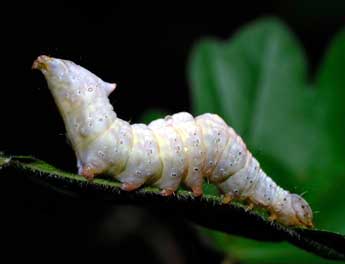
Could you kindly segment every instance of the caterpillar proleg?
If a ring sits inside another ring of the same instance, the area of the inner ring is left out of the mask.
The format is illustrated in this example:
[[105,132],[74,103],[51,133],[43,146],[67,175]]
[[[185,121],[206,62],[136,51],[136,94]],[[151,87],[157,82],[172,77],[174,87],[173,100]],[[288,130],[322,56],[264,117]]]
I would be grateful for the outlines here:
[[246,200],[259,207],[266,208],[271,214],[270,218],[286,225],[312,227],[312,210],[306,201],[297,194],[293,194],[279,187],[260,167],[259,163],[248,150],[240,136],[217,115],[208,113],[193,118],[191,114],[184,112],[153,121],[149,125],[141,124],[131,124],[118,118],[107,96],[115,89],[116,85],[105,82],[86,69],[70,61],[50,57],[42,55],[37,58],[33,64],[33,69],[38,69],[44,74],[51,92],[63,118],[67,134],[77,158],[78,173],[89,179],[101,174],[109,175],[122,183],[122,189],[129,191],[137,189],[144,185],[152,185],[161,189],[163,195],[171,195],[182,183],[197,196],[202,195],[202,185],[204,178],[216,185],[229,201],[233,199]]

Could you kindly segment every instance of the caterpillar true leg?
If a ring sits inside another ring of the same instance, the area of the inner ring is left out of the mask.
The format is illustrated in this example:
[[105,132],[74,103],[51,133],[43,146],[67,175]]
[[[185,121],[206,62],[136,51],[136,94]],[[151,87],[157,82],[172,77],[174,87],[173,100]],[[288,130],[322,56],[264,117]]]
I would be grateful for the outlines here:
[[231,203],[231,202],[233,199],[231,195],[229,194],[225,194],[223,198],[223,202],[224,204],[228,204]]
[[252,210],[254,208],[255,204],[253,202],[249,202],[249,203],[245,210],[248,211]]
[[278,219],[278,215],[274,212],[271,212],[270,217],[269,215],[268,220],[272,222]]
[[43,73],[47,81],[48,86],[63,117],[68,137],[77,157],[78,173],[89,179],[101,174],[109,175],[122,183],[122,189],[132,191],[144,185],[153,185],[161,189],[162,195],[172,195],[182,183],[193,192],[195,196],[201,195],[203,178],[216,185],[224,195],[224,202],[228,203],[233,199],[249,201],[248,209],[255,205],[267,209],[271,214],[270,219],[288,225],[312,227],[312,211],[307,202],[297,194],[292,194],[278,186],[260,167],[259,162],[253,157],[240,137],[218,115],[206,113],[195,118],[189,114],[184,112],[153,121],[148,126],[143,124],[131,124],[118,118],[107,98],[117,85],[105,82],[86,69],[70,61],[53,58],[46,56],[39,56],[33,64],[33,68],[38,69]]

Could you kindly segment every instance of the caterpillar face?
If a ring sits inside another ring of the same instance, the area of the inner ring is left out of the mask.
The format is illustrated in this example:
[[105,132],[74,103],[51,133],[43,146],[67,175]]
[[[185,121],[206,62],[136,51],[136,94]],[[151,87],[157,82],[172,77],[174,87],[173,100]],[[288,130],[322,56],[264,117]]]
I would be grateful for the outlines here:
[[303,198],[296,194],[291,194],[291,201],[292,207],[297,218],[300,221],[301,225],[305,225],[306,226],[311,227],[313,226],[312,217],[313,219],[313,214],[311,209],[309,205]]
[[269,210],[272,218],[286,225],[300,225],[312,228],[312,212],[307,202],[296,194],[291,194],[281,188],[261,170],[259,163],[248,150],[243,141],[232,128],[228,126],[222,118],[214,114],[204,114],[195,118],[191,115],[184,112],[151,122],[148,126],[143,124],[132,125],[125,121],[118,118],[107,96],[115,89],[115,84],[107,83],[86,69],[70,61],[53,58],[46,56],[39,56],[33,64],[33,69],[39,69],[44,75],[65,123],[67,135],[71,142],[77,158],[78,173],[89,179],[102,174],[107,174],[122,183],[122,189],[128,191],[134,190],[145,184],[154,185],[161,189],[163,195],[171,195],[182,183],[191,190],[195,196],[202,195],[202,184],[203,178],[216,185],[230,199],[236,199],[247,200],[251,203]]

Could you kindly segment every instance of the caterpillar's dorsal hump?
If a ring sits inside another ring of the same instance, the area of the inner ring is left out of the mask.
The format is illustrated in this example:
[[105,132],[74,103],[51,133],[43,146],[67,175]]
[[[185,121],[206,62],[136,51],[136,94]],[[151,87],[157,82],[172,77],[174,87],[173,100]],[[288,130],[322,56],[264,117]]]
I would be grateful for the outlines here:
[[112,83],[104,82],[103,88],[105,91],[108,97],[113,91],[114,91],[117,85],[115,84],[117,83]]

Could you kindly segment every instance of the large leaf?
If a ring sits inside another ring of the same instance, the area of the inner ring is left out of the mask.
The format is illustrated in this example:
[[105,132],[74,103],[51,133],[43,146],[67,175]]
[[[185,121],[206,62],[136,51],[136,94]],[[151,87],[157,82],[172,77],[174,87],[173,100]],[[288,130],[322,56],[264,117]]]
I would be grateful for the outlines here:
[[345,236],[320,230],[313,230],[294,228],[288,228],[277,223],[272,223],[266,220],[264,216],[257,212],[251,211],[247,211],[242,205],[235,203],[228,205],[224,204],[219,196],[206,195],[201,198],[196,198],[188,191],[179,190],[174,196],[166,197],[159,195],[160,190],[156,188],[146,187],[134,192],[125,192],[120,189],[120,183],[109,179],[104,179],[98,178],[92,181],[88,181],[84,178],[80,176],[62,171],[42,161],[29,157],[21,157],[19,156],[10,158],[0,155],[0,175],[4,180],[4,177],[15,177],[17,183],[26,178],[61,193],[85,199],[90,199],[103,203],[106,201],[112,203],[135,203],[144,206],[154,207],[156,210],[165,211],[178,215],[182,218],[187,218],[200,225],[227,233],[234,234],[258,240],[274,242],[288,241],[288,242],[322,257],[337,260],[345,260],[345,248],[341,245],[345,243]]
[[[312,208],[321,212],[315,215],[316,226],[345,234],[345,211],[344,196],[340,190],[345,184],[345,108],[343,102],[345,95],[345,31],[340,32],[333,42],[327,54],[314,84],[308,83],[306,59],[298,42],[286,26],[276,19],[262,19],[243,28],[227,42],[207,39],[200,42],[193,51],[189,69],[195,114],[214,112],[220,115],[243,137],[250,149],[259,160],[264,170],[281,186],[293,192],[308,191],[306,198],[311,204]],[[264,256],[259,254],[255,259],[250,254],[251,246],[241,242],[242,249],[249,249],[243,257],[248,260],[262,260],[270,255],[281,256],[288,253],[282,249],[280,255],[268,246]],[[222,246],[236,246],[236,240],[232,239],[230,243]],[[282,258],[283,262],[290,262],[291,259]],[[299,257],[299,252],[295,251],[295,257]]]

